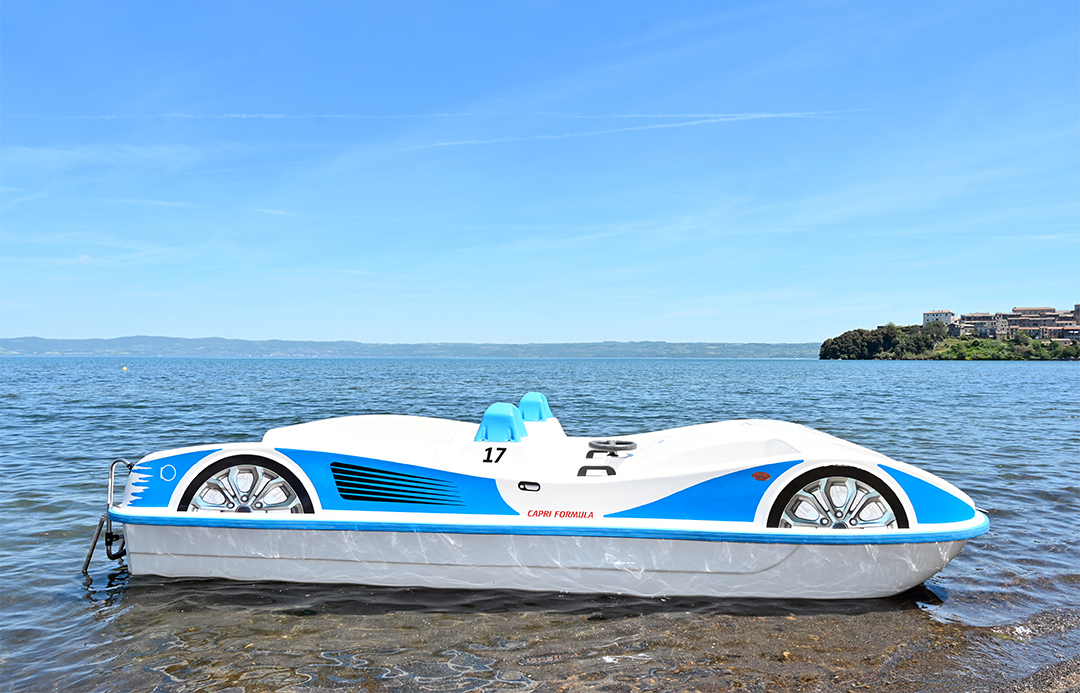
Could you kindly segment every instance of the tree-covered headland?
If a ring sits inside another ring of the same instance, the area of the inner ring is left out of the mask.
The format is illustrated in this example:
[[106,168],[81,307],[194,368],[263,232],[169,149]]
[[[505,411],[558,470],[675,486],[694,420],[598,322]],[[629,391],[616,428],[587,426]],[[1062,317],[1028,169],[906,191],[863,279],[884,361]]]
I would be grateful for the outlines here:
[[1001,340],[971,336],[948,337],[946,325],[939,322],[932,322],[927,325],[898,326],[891,323],[873,330],[855,329],[824,341],[819,352],[819,359],[881,359],[885,360],[908,359],[936,360],[1080,360],[1080,346],[1075,339],[1069,346],[1058,342],[1047,343],[1031,339],[1025,332],[1019,332],[1010,340]]

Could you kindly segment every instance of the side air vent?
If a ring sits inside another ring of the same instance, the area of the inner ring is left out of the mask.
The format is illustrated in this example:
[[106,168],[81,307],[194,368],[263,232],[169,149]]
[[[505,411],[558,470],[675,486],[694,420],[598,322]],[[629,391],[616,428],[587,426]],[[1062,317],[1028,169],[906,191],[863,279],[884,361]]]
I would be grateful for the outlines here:
[[331,462],[331,469],[340,495],[347,500],[429,505],[456,506],[464,505],[455,485],[451,482],[421,476],[405,474],[338,462]]

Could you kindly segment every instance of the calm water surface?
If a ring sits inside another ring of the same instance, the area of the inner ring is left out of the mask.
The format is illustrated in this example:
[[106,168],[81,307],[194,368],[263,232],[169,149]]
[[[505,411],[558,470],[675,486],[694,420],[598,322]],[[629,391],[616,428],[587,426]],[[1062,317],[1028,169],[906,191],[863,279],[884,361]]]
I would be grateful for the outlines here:
[[[941,363],[730,360],[583,360],[149,359],[0,358],[0,424],[2,428],[2,646],[0,684],[4,690],[172,691],[837,690],[993,690],[1003,682],[1080,652],[1080,365],[1073,363]],[[256,440],[269,428],[334,416],[398,412],[477,422],[491,401],[515,401],[530,389],[544,392],[570,435],[613,436],[733,418],[775,418],[803,423],[922,467],[963,487],[991,517],[991,531],[970,543],[948,568],[922,587],[895,598],[834,603],[757,600],[658,599],[509,592],[473,592],[134,578],[99,549],[87,580],[79,571],[96,521],[104,507],[107,463],[118,456],[133,460],[154,451],[192,444]]]

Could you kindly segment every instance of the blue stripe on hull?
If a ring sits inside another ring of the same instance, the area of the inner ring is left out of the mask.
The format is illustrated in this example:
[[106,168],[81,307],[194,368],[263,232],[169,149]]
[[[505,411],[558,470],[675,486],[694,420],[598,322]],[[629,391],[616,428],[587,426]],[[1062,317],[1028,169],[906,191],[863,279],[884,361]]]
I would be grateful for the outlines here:
[[133,467],[132,472],[144,476],[143,480],[132,482],[132,495],[128,505],[132,507],[167,507],[177,483],[196,463],[221,449],[219,448],[178,454],[150,461],[142,460]]
[[836,531],[824,530],[810,534],[784,533],[781,529],[772,534],[638,528],[440,524],[397,523],[306,519],[302,514],[289,519],[250,519],[238,517],[216,517],[181,515],[158,517],[129,515],[112,508],[110,515],[113,520],[128,524],[286,530],[348,531],[545,536],[578,536],[775,544],[854,545],[925,543],[964,540],[984,534],[989,529],[989,521],[984,515],[981,524],[971,528],[913,534],[898,532],[868,534],[861,530]]
[[[656,501],[632,509],[604,515],[611,518],[657,519],[752,522],[762,498],[774,479],[803,460],[796,460],[753,467],[722,475],[695,485]],[[754,479],[753,474],[767,472],[766,480]]]
[[898,481],[907,495],[914,509],[917,521],[922,524],[951,523],[965,521],[974,517],[975,509],[966,502],[928,482],[901,471],[885,465],[878,465]]
[[[323,509],[378,512],[412,512],[446,514],[495,515],[519,515],[503,499],[494,479],[469,475],[383,460],[317,451],[277,448],[279,452],[293,460],[305,473],[313,484]],[[335,462],[366,470],[369,480],[366,492],[357,492],[351,499],[344,496],[342,486],[330,466]],[[383,488],[373,490],[370,484],[380,478]],[[374,498],[380,495],[387,500],[355,499],[360,498]]]

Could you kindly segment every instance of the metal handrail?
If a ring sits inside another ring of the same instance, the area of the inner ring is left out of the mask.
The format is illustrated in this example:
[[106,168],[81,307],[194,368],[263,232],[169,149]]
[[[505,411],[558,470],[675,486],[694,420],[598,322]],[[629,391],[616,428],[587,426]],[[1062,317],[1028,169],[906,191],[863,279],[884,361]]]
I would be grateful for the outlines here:
[[120,458],[113,461],[110,466],[109,473],[109,480],[107,500],[107,506],[110,510],[113,506],[114,498],[114,477],[116,465],[122,463],[127,467],[129,472],[131,471],[134,465],[123,458]]
[[[107,506],[106,511],[99,519],[90,548],[88,552],[81,573],[87,574],[93,554],[102,532],[102,528],[105,527],[105,536],[106,552],[109,559],[116,560],[126,555],[125,541],[123,535],[115,534],[112,530],[112,523],[110,512],[114,504],[115,470],[117,465],[122,463],[127,467],[129,472],[133,469],[134,465],[122,458],[113,461],[109,468],[107,495]],[[120,548],[114,552],[112,547],[116,541],[120,541]]]

